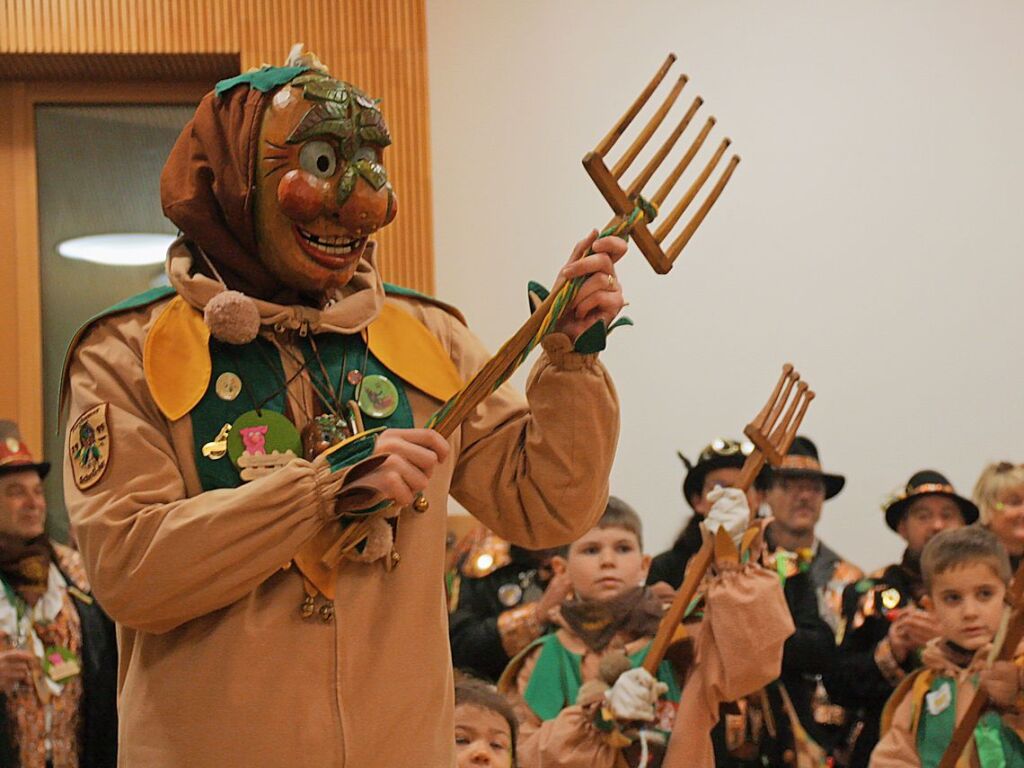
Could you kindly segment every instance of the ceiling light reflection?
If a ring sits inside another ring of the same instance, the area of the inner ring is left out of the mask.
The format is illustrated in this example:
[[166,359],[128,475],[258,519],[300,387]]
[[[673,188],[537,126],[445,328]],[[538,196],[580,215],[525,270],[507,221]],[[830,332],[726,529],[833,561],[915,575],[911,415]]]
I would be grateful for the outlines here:
[[63,241],[58,246],[58,253],[66,258],[113,266],[137,266],[163,263],[169,246],[176,239],[173,235],[149,233],[111,233],[76,238]]

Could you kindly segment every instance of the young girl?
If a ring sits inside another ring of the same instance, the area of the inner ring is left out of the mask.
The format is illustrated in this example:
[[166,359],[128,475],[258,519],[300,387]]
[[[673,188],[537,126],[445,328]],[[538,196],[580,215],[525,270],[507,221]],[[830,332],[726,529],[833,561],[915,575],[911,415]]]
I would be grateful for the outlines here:
[[455,705],[454,718],[455,728],[456,768],[516,768],[516,757],[517,719],[511,705],[490,686],[480,680],[469,677],[458,677],[455,684]]

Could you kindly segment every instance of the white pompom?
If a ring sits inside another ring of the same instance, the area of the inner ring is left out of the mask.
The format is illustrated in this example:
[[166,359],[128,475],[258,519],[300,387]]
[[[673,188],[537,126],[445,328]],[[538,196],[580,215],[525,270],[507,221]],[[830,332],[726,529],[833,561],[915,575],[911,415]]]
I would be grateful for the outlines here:
[[204,320],[214,337],[220,341],[236,345],[247,344],[256,338],[260,329],[260,318],[259,311],[254,301],[239,291],[225,290],[213,297],[206,305],[204,311]]

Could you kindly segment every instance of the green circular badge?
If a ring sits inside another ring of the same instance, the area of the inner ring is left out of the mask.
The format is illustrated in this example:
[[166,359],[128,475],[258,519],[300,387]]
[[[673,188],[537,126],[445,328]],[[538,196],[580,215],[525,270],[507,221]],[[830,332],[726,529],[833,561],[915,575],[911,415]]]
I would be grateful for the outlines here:
[[228,454],[233,464],[238,468],[240,459],[245,455],[252,457],[265,456],[273,456],[275,452],[283,457],[289,451],[296,457],[302,456],[302,445],[299,433],[295,426],[283,415],[274,411],[265,409],[259,412],[252,410],[246,412],[239,416],[232,425],[227,441]]
[[397,409],[399,402],[399,394],[397,388],[387,377],[377,374],[363,376],[360,386],[358,405],[365,414],[375,419],[385,419],[392,415]]

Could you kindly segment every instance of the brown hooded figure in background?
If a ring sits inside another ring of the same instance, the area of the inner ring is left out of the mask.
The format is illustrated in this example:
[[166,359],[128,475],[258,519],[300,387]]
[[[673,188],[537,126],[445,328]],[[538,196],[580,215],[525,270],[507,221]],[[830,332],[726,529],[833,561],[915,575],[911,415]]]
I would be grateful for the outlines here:
[[[69,421],[64,480],[68,507],[96,595],[119,626],[120,765],[165,768],[220,766],[449,766],[452,761],[452,685],[443,583],[446,502],[450,493],[499,535],[533,549],[565,543],[592,525],[604,505],[618,428],[618,400],[597,355],[575,352],[574,339],[597,320],[610,321],[624,303],[612,266],[626,249],[618,238],[584,239],[563,275],[592,274],[563,322],[545,340],[524,396],[503,385],[446,442],[434,431],[418,429],[489,357],[456,310],[381,281],[369,239],[397,210],[381,157],[390,139],[376,102],[305,57],[223,82],[205,98],[173,149],[160,184],[165,211],[184,233],[168,253],[167,270],[173,291],[151,292],[122,303],[84,328],[71,348],[66,382]],[[369,536],[340,551],[337,545],[355,515],[373,520]],[[426,513],[408,509],[419,493],[430,503]],[[371,512],[394,500],[387,517]]]

